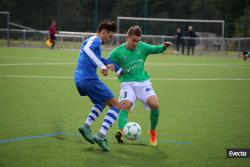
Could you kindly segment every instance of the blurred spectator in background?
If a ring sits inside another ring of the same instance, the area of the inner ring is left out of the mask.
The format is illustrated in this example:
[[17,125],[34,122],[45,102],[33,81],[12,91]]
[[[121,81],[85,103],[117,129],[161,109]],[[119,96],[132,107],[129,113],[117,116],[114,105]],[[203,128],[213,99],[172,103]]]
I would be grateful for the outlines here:
[[179,26],[176,30],[175,38],[176,46],[177,53],[179,53],[179,49],[181,45],[181,53],[184,54],[185,40],[183,38],[183,33],[181,28]]
[[243,53],[241,57],[242,57],[244,61],[248,61],[247,60],[250,56],[250,52],[249,52],[245,50],[244,52],[243,50]]
[[56,26],[56,21],[52,21],[52,22],[49,28],[49,38],[50,44],[51,42],[50,48],[53,49],[55,45],[56,35],[57,31]]
[[194,39],[196,36],[195,31],[194,33],[193,28],[194,27],[190,26],[188,28],[188,34],[187,34],[189,38],[187,40],[187,55],[191,54],[190,53],[190,48],[192,51],[192,55],[194,55],[195,43],[195,39]]

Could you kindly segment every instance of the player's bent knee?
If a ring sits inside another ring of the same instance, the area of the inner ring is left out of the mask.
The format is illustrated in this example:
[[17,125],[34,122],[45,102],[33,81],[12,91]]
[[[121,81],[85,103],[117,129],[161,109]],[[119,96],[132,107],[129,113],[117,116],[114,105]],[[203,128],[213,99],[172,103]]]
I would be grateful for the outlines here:
[[110,100],[105,103],[110,107],[115,107],[119,109],[120,111],[122,109],[122,105],[118,102],[118,99],[114,98]]
[[119,102],[115,107],[119,109],[120,111],[122,108],[122,106]]
[[153,109],[158,109],[159,107],[159,103],[157,102],[153,102],[155,103],[152,103],[148,106]]
[[147,105],[152,109],[158,109],[159,108],[159,104],[158,100],[156,96],[152,96],[148,98],[147,101]]
[[128,111],[131,109],[132,105],[133,104],[129,101],[125,100],[126,101],[122,101],[121,106],[122,104],[122,109]]
[[146,104],[152,109],[158,109],[159,108],[159,104],[157,100],[153,100],[155,101],[151,101]]
[[109,106],[111,107],[115,107],[120,110],[122,109],[122,105],[119,103],[114,103]]
[[132,106],[125,104],[127,105],[122,105],[122,109],[128,111],[130,111],[131,107]]

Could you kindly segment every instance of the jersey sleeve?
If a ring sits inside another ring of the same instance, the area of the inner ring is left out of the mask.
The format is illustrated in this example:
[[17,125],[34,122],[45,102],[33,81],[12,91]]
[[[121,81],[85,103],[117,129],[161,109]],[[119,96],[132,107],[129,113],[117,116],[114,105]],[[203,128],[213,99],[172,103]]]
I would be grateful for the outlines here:
[[109,61],[113,64],[115,65],[115,73],[116,71],[117,75],[121,75],[122,71],[122,68],[118,65],[120,64],[117,58],[117,54],[118,56],[117,51],[118,53],[117,49],[115,49],[109,54],[108,58],[108,62]]
[[105,58],[101,58],[101,62],[102,61],[104,65],[112,64],[112,62],[111,62],[107,59]]
[[96,55],[94,52],[95,49],[101,45],[100,41],[98,40],[89,40],[85,46],[84,49],[85,53],[89,56],[90,59],[94,61],[97,66],[101,69],[107,69],[102,60],[101,55]]
[[101,45],[100,39],[99,41],[96,37],[95,39],[91,40],[93,41],[88,41],[91,42],[91,45],[88,47],[93,51]]
[[153,45],[142,42],[143,46],[144,49],[147,55],[152,54],[158,54],[163,52],[167,49],[166,48],[163,44],[161,45]]

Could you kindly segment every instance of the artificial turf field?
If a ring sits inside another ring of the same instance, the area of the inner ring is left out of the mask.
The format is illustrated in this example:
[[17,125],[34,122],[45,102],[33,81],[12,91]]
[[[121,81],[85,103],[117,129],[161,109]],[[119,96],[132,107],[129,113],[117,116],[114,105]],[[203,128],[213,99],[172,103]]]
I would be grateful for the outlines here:
[[[149,112],[145,110],[139,102],[130,114],[128,120],[138,122],[142,128],[142,137],[137,141],[121,145],[116,143],[114,136],[117,126],[117,122],[110,130],[108,136],[111,152],[102,152],[98,146],[87,143],[78,133],[77,129],[84,121],[92,106],[88,98],[79,96],[72,78],[79,51],[15,48],[0,48],[0,166],[20,167],[35,166],[83,166],[94,167],[98,166],[119,167],[145,167],[150,166],[175,167],[179,166],[184,167],[198,167],[209,166],[213,167],[250,166],[250,159],[233,159],[226,158],[226,148],[250,148],[250,62],[244,62],[240,59],[236,58],[197,56],[156,55],[148,58],[146,66],[146,70],[151,74],[151,81],[160,101],[161,112],[158,127],[158,147],[152,147],[148,146]],[[104,81],[114,92],[118,97],[119,91],[119,82],[115,79],[115,75],[111,74]],[[104,113],[92,126],[92,132],[97,133],[104,117]]]

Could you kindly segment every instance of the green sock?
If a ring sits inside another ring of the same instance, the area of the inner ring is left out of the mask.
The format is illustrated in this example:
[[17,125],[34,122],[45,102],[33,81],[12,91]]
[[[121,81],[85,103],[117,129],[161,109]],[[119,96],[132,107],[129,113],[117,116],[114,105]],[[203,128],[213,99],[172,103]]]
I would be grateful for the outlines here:
[[151,129],[154,130],[155,130],[158,122],[160,109],[159,108],[157,109],[151,109],[150,119],[151,121]]
[[119,129],[123,129],[127,122],[128,112],[128,111],[122,109],[119,114],[118,123],[118,127]]

